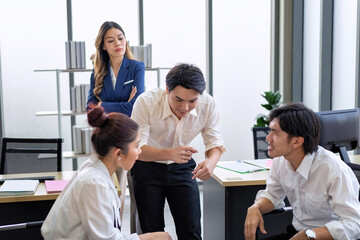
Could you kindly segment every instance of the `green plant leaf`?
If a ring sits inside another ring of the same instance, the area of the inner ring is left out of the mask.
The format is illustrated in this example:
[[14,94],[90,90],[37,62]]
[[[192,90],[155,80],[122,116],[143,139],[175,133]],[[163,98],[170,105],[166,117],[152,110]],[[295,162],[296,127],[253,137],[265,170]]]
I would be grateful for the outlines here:
[[[260,105],[266,109],[266,110],[270,111],[280,106],[281,105],[280,101],[281,97],[281,95],[279,91],[276,91],[275,93],[271,91],[266,91],[262,94],[261,95],[267,102],[266,104],[262,104]],[[258,126],[258,127],[263,126],[268,126],[269,124],[269,120],[267,116],[263,114],[258,114],[256,118],[256,124],[254,125],[255,127]]]

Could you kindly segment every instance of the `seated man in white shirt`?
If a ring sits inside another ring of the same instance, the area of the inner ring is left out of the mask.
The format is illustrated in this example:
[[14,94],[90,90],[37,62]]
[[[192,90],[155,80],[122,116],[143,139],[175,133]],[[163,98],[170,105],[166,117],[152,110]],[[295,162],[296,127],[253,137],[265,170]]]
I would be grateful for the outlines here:
[[[179,240],[201,239],[201,226],[200,221],[201,217],[199,191],[196,179],[206,180],[210,177],[224,149],[219,127],[219,115],[212,97],[204,91],[207,86],[203,75],[199,68],[188,64],[179,64],[172,68],[166,76],[166,90],[157,89],[143,93],[135,103],[131,117],[140,125],[141,140],[140,144],[142,153],[131,171],[136,202],[141,228],[144,233],[151,232],[155,229],[164,229],[164,204],[166,198],[175,222],[177,236]],[[205,146],[206,159],[197,165],[191,156],[198,151],[190,146],[191,142],[201,132]]]
[[269,143],[268,150],[268,155],[274,159],[272,167],[270,171],[266,189],[258,192],[255,202],[248,210],[245,226],[245,239],[255,239],[255,233],[258,226],[262,233],[266,234],[262,214],[269,212],[275,208],[284,207],[283,198],[287,197],[293,209],[293,220],[286,233],[271,237],[268,239],[356,239],[360,237],[360,205],[358,200],[359,184],[352,170],[335,154],[318,146],[320,135],[320,121],[314,112],[300,103],[293,103],[275,109],[270,112],[270,132],[266,139]]

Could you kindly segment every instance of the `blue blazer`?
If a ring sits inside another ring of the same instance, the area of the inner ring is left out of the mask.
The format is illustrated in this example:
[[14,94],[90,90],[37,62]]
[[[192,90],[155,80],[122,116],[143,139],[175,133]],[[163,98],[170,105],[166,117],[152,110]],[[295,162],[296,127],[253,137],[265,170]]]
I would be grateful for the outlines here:
[[[119,112],[124,114],[130,116],[132,111],[134,102],[140,94],[144,92],[145,88],[144,83],[145,67],[144,63],[134,60],[130,60],[124,57],[118,74],[115,89],[113,87],[113,83],[111,78],[110,61],[108,64],[108,71],[103,80],[103,87],[101,92],[99,96],[102,102],[101,106],[103,107],[107,113],[114,112]],[[93,92],[95,85],[94,70],[91,75],[90,82],[90,89],[88,95],[87,104],[92,103],[96,104],[100,101],[95,96]],[[137,93],[133,99],[129,103],[128,101],[130,94],[132,90],[132,86],[137,86]]]

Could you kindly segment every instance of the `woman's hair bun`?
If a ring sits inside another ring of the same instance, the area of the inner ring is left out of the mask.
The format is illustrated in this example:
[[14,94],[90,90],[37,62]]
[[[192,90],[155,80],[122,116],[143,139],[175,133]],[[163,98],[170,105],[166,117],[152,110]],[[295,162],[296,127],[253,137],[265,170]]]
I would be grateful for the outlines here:
[[89,125],[93,127],[102,127],[105,123],[107,120],[107,115],[106,115],[103,107],[94,105],[90,105],[89,107],[90,107],[88,112],[87,115]]

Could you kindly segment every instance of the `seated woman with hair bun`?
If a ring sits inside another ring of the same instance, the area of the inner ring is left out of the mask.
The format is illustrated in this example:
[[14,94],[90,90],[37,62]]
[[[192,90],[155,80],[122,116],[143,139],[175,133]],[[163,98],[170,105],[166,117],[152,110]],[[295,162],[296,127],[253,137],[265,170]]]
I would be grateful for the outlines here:
[[95,127],[91,140],[96,153],[83,163],[66,187],[59,196],[50,211],[41,229],[41,233],[45,240],[50,239],[111,239],[148,240],[155,239],[166,240],[171,239],[170,235],[165,232],[157,232],[140,235],[134,234],[125,234],[120,231],[121,222],[120,219],[120,201],[118,196],[118,192],[111,178],[114,172],[119,168],[126,170],[130,170],[141,152],[139,145],[139,127],[135,122],[125,115],[120,113],[111,113],[106,115],[103,108],[98,106],[91,106],[88,115],[88,121],[91,126]]

